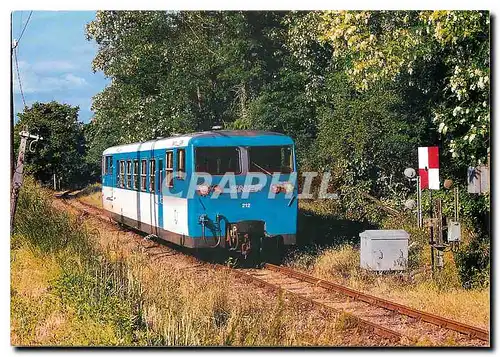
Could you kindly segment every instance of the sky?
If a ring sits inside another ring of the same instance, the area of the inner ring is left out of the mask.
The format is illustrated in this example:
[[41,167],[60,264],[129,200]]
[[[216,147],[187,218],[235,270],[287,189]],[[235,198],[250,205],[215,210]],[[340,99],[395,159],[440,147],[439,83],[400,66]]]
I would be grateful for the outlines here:
[[[92,97],[103,89],[109,81],[101,72],[93,73],[91,63],[97,51],[97,46],[95,42],[87,41],[85,37],[85,25],[94,19],[96,11],[33,11],[32,15],[24,33],[17,47],[17,54],[20,79],[27,107],[31,106],[35,101],[44,102],[55,101],[80,107],[79,120],[86,123],[92,118],[93,114],[91,110]],[[19,39],[22,29],[28,18],[30,11],[14,11],[12,17],[13,39]],[[24,106],[17,76],[14,57],[13,59],[14,87],[14,109],[16,113],[21,112]]]

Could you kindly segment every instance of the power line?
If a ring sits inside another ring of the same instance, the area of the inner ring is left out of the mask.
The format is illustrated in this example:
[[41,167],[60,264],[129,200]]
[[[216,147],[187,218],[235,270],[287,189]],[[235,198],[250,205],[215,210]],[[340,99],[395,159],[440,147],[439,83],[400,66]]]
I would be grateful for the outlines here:
[[[13,52],[15,63],[17,75],[18,83],[23,103],[25,108],[27,107],[21,80],[18,62],[18,47],[21,40],[28,25],[32,15],[33,11],[30,11],[30,12],[26,21],[17,40],[18,41],[14,40],[13,48]],[[21,15],[21,20],[20,24],[22,25],[22,12]]]
[[22,30],[23,24],[23,13],[21,10],[20,15],[19,28],[19,32],[23,31]]
[[17,48],[14,48],[14,56],[16,69],[19,87],[22,98],[23,103],[25,108],[27,107],[26,102],[24,95],[24,94],[21,81],[19,68],[18,63],[17,52]]
[[24,26],[22,30],[18,40],[17,39],[17,43],[18,45],[24,33],[29,22],[32,15],[33,11],[30,11],[30,13]]

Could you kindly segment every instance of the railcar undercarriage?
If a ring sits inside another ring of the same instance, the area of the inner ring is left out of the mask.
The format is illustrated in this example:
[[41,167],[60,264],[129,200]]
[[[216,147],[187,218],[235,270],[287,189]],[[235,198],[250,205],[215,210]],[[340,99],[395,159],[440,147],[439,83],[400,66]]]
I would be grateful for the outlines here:
[[[271,236],[266,233],[265,228],[265,222],[261,220],[247,220],[234,223],[228,222],[222,215],[217,215],[215,222],[211,221],[206,215],[200,216],[200,223],[202,226],[202,239],[207,242],[206,231],[210,230],[214,236],[217,236],[216,243],[208,248],[221,248],[226,250],[236,258],[242,258],[246,261],[253,263],[271,261],[280,262],[284,247],[284,241],[282,235]],[[222,235],[221,222],[225,220],[225,234]]]
[[251,261],[269,261],[279,259],[283,250],[283,238],[280,236],[270,236],[265,233],[265,222],[258,220],[248,220],[235,223],[231,223],[227,225],[224,247],[230,251],[239,254],[243,259]]

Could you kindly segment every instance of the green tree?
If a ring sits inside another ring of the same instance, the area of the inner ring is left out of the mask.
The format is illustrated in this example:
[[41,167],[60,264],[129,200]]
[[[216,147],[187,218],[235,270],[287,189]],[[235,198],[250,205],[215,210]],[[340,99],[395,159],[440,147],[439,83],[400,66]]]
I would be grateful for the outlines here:
[[297,148],[297,158],[303,168],[313,156],[307,153],[316,137],[317,124],[314,104],[306,97],[306,77],[295,64],[286,62],[277,73],[273,81],[263,86],[258,96],[249,102],[246,115],[237,119],[234,123],[234,128],[245,129],[254,129],[278,132],[292,136],[295,140]]
[[[319,40],[321,12],[299,12],[290,14],[286,17],[287,29],[287,45],[297,64],[294,73],[302,73],[303,83],[302,92],[312,110],[313,116],[304,116],[303,121],[309,121],[309,128],[315,127],[316,139],[313,145],[309,148],[306,160],[312,168],[335,171],[338,178],[337,184],[354,186],[359,185],[380,195],[392,195],[406,183],[401,171],[408,166],[413,166],[416,159],[416,147],[422,144],[434,143],[437,138],[430,116],[430,104],[436,96],[436,91],[421,92],[417,87],[385,78],[373,82],[369,88],[358,88],[347,71],[349,65],[348,58],[333,54],[338,50],[329,42]],[[419,78],[423,81],[438,81],[438,65],[426,69],[427,76]],[[290,97],[296,96],[298,92],[291,92]]]
[[270,81],[279,67],[282,54],[280,38],[280,20],[284,14],[271,12],[204,12],[100,11],[87,27],[87,37],[98,44],[99,50],[93,62],[94,71],[101,71],[113,81],[105,90],[94,97],[93,108],[96,114],[95,124],[100,130],[117,131],[105,145],[145,140],[177,133],[210,129],[213,125],[224,123],[227,128],[238,118],[244,118],[247,114],[249,102],[259,93],[261,87]]
[[[330,11],[309,13],[303,20],[301,26],[307,23],[308,33],[294,32],[294,44],[301,44],[301,39],[314,37],[318,42],[331,44],[333,56],[358,90],[366,90],[376,82],[388,80],[404,83],[408,86],[415,86],[423,93],[433,92],[441,94],[430,103],[434,127],[441,135],[444,149],[458,165],[485,163],[488,151],[490,130],[489,99],[489,56],[489,13],[480,11]],[[430,81],[420,80],[429,75],[428,70],[435,68],[437,64],[441,65],[441,73],[433,73],[439,76]],[[299,58],[303,52],[297,51]]]
[[[415,112],[416,123],[423,125],[422,131],[414,133],[409,137],[415,146],[439,145],[442,149],[441,154],[442,165],[441,176],[454,178],[456,182],[464,183],[467,166],[487,162],[490,144],[490,79],[490,21],[488,11],[330,11],[324,12],[313,12],[300,16],[293,16],[289,31],[290,45],[297,60],[307,68],[311,68],[310,49],[312,43],[318,43],[332,48],[332,60],[340,71],[345,73],[353,89],[357,91],[361,98],[376,92],[377,88],[393,83],[397,92],[402,95],[399,107],[406,113]],[[481,285],[488,279],[489,261],[489,196],[483,197],[466,197],[461,199],[463,213],[475,218],[474,230],[478,235],[457,254],[456,259],[464,286]],[[373,123],[374,128],[380,125],[384,117],[389,118],[396,112],[392,109],[383,110],[390,102],[391,94],[381,92],[381,102],[372,102],[380,115]],[[367,160],[378,160],[389,148],[374,137]],[[401,147],[393,146],[395,152],[403,158],[407,157],[408,149],[403,139]],[[319,132],[329,138],[338,132],[320,127]],[[332,127],[341,133],[347,128],[337,121]],[[373,188],[373,175],[368,175],[371,179],[365,180],[366,186]],[[401,118],[392,117],[387,128],[399,122]],[[342,152],[343,146],[337,146],[331,154]],[[353,142],[357,146],[363,143],[359,136]],[[328,153],[328,145],[318,151]],[[394,164],[401,165],[403,160],[394,160]],[[349,103],[355,106],[356,100],[349,99]],[[355,113],[351,108],[346,115]],[[354,149],[353,154],[356,158],[358,150]],[[354,165],[358,169],[364,165]]]
[[[61,104],[53,101],[48,103],[35,102],[32,106],[19,113],[19,120],[16,124],[14,129],[16,133],[26,128],[31,132],[39,135],[44,139],[37,143],[34,152],[27,152],[25,169],[27,174],[32,174],[36,179],[48,184],[52,182],[53,173],[61,178],[61,184],[66,187],[77,186],[89,179],[88,168],[84,160],[85,148],[85,140],[83,130],[83,124],[78,121],[78,115],[79,107],[73,107],[67,104]],[[15,144],[17,149],[19,143],[19,136],[17,136]]]

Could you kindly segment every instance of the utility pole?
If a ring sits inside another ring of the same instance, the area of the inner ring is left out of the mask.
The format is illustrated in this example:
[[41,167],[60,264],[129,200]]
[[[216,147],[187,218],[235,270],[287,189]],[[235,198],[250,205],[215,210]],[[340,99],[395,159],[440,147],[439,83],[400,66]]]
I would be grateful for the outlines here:
[[20,189],[22,185],[23,179],[24,160],[27,143],[29,139],[34,139],[30,144],[30,152],[31,150],[31,145],[39,140],[43,139],[37,135],[33,135],[25,130],[19,133],[21,138],[17,163],[12,180],[11,199],[11,212],[10,224],[11,232],[13,231],[14,223],[14,219],[17,205],[17,201]]
[[420,176],[416,176],[417,186],[417,224],[418,228],[422,228],[423,226],[423,222],[422,203],[422,191],[421,187]]
[[13,40],[13,13],[11,13],[11,29],[10,58],[10,100],[11,120],[10,147],[11,145],[10,156],[10,162],[11,178],[13,177],[15,168],[14,163],[14,120],[15,116],[14,111],[14,106],[13,83],[13,58],[12,60],[14,50],[17,45],[17,41]]

